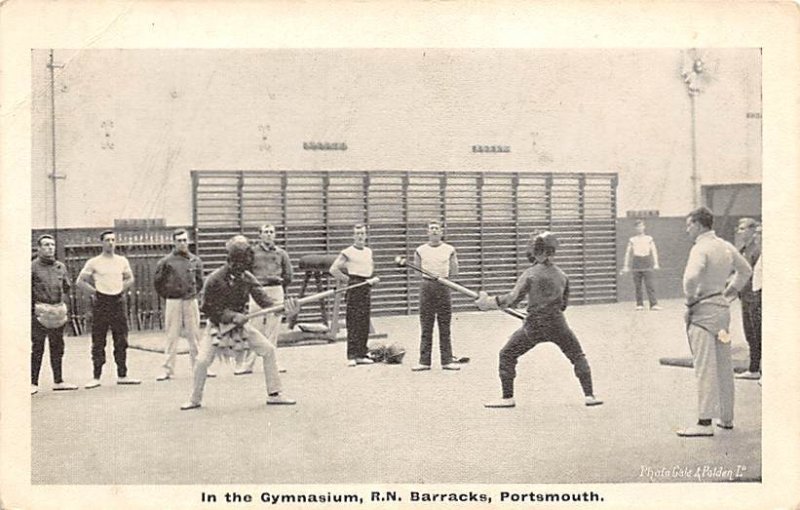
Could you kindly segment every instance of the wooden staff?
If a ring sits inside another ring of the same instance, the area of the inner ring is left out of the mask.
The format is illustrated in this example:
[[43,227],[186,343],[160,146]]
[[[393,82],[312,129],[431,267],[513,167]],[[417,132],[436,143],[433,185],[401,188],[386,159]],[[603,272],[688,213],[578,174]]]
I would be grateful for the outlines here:
[[[400,267],[407,267],[419,272],[440,283],[460,293],[468,296],[473,299],[477,299],[479,294],[446,278],[437,276],[430,272],[407,261],[406,257],[400,256],[395,258],[395,263]],[[526,314],[515,309],[509,308],[500,308],[500,310],[521,320],[525,320],[527,316]]]
[[[341,288],[330,289],[326,291],[297,299],[297,304],[301,305],[322,300],[336,294],[343,293],[351,289],[366,285],[372,286],[380,281],[379,277],[373,277],[361,282]],[[269,314],[282,312],[285,308],[284,304],[280,303],[247,315],[246,316],[248,320],[261,316]],[[219,335],[221,336],[238,327],[236,324],[228,323],[219,326]]]

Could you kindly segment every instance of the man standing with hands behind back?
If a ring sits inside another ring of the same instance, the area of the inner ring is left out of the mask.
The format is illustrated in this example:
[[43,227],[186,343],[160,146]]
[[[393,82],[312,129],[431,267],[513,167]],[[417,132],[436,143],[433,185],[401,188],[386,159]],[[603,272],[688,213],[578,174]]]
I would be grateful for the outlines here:
[[[434,324],[438,318],[440,359],[442,370],[460,370],[459,365],[453,363],[451,336],[451,327],[452,309],[450,289],[441,283],[423,274],[420,290],[420,316],[421,334],[419,363],[411,369],[417,371],[431,370],[432,340]],[[416,266],[439,277],[454,278],[458,276],[458,261],[455,248],[447,243],[442,242],[442,225],[437,221],[430,221],[427,230],[429,241],[416,249],[414,256]]]
[[115,254],[116,235],[112,229],[101,232],[102,253],[88,260],[78,277],[78,284],[92,293],[93,322],[92,327],[92,345],[93,379],[84,386],[88,389],[99,387],[103,364],[106,362],[105,348],[107,340],[106,336],[109,328],[111,328],[114,346],[114,357],[117,367],[117,384],[140,384],[140,380],[127,377],[127,364],[126,359],[128,328],[125,306],[125,292],[135,283],[129,262],[125,257]]

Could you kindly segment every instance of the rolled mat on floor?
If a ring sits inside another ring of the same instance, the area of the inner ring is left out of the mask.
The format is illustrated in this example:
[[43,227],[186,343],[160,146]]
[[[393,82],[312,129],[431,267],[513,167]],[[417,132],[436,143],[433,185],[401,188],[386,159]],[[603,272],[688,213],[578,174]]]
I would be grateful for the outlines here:
[[[734,344],[731,348],[732,360],[735,374],[748,370],[749,366],[749,347],[745,344]],[[672,366],[688,368],[693,368],[693,359],[689,356],[683,357],[664,357],[659,359],[659,364],[667,366]]]

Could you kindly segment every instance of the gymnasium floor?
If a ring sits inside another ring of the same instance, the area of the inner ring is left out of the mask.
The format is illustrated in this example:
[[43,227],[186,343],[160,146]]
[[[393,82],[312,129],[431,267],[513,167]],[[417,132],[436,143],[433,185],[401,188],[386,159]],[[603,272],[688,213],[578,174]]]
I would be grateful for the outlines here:
[[[736,381],[736,429],[718,432],[714,438],[679,439],[672,430],[696,420],[696,386],[691,369],[661,366],[658,358],[688,356],[680,301],[665,301],[663,312],[635,312],[631,303],[571,307],[566,316],[582,343],[592,367],[596,394],[607,404],[587,409],[569,363],[552,344],[541,345],[519,360],[516,409],[485,410],[483,401],[500,396],[496,354],[520,321],[499,312],[456,314],[453,324],[454,352],[473,359],[458,373],[435,369],[420,374],[409,371],[418,356],[418,317],[375,318],[375,327],[408,350],[404,364],[345,367],[345,343],[280,348],[279,355],[288,372],[282,375],[286,394],[298,400],[297,406],[266,406],[263,375],[259,366],[254,375],[233,377],[231,367],[214,364],[218,377],[207,382],[203,409],[179,411],[190,390],[188,356],[179,356],[176,380],[155,383],[163,356],[134,348],[128,351],[130,376],[143,378],[141,386],[115,386],[110,336],[102,388],[54,393],[47,352],[42,368],[39,394],[32,397],[32,484],[248,484],[437,483],[457,484],[729,481],[716,473],[739,472],[738,482],[761,480],[761,387],[754,381]],[[64,379],[83,385],[91,375],[88,337],[67,338]],[[712,468],[702,479],[643,475],[649,469]],[[734,305],[733,342],[741,349],[743,342],[738,307]]]

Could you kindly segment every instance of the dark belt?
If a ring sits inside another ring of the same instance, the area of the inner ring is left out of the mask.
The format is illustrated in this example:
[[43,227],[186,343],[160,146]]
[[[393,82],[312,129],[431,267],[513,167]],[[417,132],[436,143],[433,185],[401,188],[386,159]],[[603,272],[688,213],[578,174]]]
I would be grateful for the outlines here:
[[121,299],[123,297],[124,293],[125,292],[114,295],[110,295],[102,293],[98,291],[96,291],[95,295],[98,300],[108,300],[108,301]]
[[696,305],[703,301],[705,301],[714,297],[721,296],[724,294],[721,292],[718,292],[703,296],[685,305],[689,308],[691,308]]

